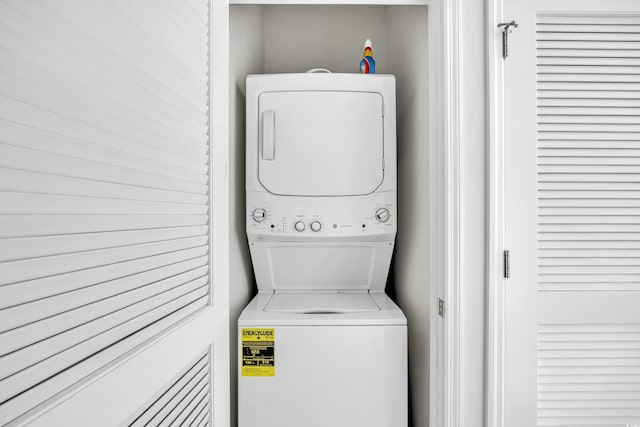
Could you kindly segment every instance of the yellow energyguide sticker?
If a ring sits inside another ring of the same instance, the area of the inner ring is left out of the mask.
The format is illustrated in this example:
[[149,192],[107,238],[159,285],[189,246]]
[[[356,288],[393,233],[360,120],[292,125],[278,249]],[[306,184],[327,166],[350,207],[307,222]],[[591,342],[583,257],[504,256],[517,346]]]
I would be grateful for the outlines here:
[[242,376],[258,376],[263,377],[275,375],[275,359],[274,355],[275,337],[275,328],[242,328],[241,347]]

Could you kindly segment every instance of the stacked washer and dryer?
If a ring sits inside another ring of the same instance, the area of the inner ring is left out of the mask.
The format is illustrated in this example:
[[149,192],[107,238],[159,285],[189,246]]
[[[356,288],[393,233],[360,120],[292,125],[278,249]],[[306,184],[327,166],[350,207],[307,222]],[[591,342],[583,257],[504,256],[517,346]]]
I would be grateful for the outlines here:
[[384,291],[393,251],[397,222],[396,175],[395,76],[389,75],[332,74],[309,73],[247,76],[246,91],[246,229],[258,292],[238,320],[239,348],[238,419],[240,427],[399,427],[407,425],[407,325],[405,316]]

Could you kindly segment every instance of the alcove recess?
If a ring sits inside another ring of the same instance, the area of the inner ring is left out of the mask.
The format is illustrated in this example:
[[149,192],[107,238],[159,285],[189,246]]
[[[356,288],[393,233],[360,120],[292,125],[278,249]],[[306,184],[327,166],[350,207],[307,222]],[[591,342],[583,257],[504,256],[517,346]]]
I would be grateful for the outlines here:
[[[238,2],[230,4],[230,169],[231,190],[230,199],[231,219],[230,242],[230,309],[232,334],[234,338],[237,317],[256,291],[245,232],[244,156],[245,152],[245,77],[250,74],[303,72],[315,68],[326,68],[333,72],[358,73],[365,39],[372,39],[377,74],[395,74],[397,87],[398,223],[395,257],[390,271],[387,292],[400,306],[408,318],[409,332],[411,415],[416,426],[428,419],[429,361],[429,222],[429,90],[428,8],[424,3],[414,1],[368,4],[337,5],[333,4],[246,4]],[[232,379],[235,384],[236,347],[232,342]]]

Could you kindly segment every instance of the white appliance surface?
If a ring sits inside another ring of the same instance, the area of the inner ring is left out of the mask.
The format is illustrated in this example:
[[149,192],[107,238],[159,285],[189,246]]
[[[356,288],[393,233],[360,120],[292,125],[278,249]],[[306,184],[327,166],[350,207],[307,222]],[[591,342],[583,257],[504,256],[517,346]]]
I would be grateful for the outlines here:
[[[402,325],[353,326],[302,326],[274,326],[274,375],[269,377],[239,376],[238,390],[240,410],[238,416],[239,427],[400,427],[408,425],[407,397],[408,393],[407,366],[407,327]],[[239,355],[243,351],[240,344]]]
[[[291,326],[375,326],[385,325],[406,326],[407,322],[406,318],[398,306],[382,291],[365,291],[379,309],[375,311],[363,311],[361,301],[354,302],[349,296],[352,292],[333,292],[331,304],[335,306],[340,306],[342,310],[334,313],[295,312],[292,306],[286,305],[288,297],[284,297],[284,307],[290,309],[285,311],[268,311],[268,304],[275,295],[286,294],[291,292],[279,291],[260,291],[244,309],[238,321],[238,327],[256,326],[254,327]],[[334,300],[346,295],[348,297],[339,303]],[[281,306],[279,301],[275,307]]]
[[[246,227],[248,236],[251,241],[292,241],[296,240],[309,241],[334,240],[381,241],[393,242],[395,238],[397,220],[396,209],[396,193],[391,191],[379,192],[364,196],[342,197],[296,197],[278,196],[265,192],[247,192],[247,218]],[[383,209],[389,214],[385,221],[378,220],[376,214]],[[315,231],[312,227],[313,222],[318,222],[321,227]],[[253,216],[260,211],[263,216],[257,220]],[[299,221],[305,226],[301,229],[295,228]]]
[[362,242],[356,241],[338,242],[332,241],[307,242],[301,241],[287,242],[259,241],[249,243],[255,275],[261,278],[260,289],[265,290],[275,289],[288,291],[299,290],[383,290],[385,286],[394,244],[390,242]]
[[380,94],[367,92],[311,91],[263,92],[259,98],[259,150],[258,165],[259,179],[264,188],[271,193],[281,195],[318,196],[342,196],[371,194],[383,183],[384,168],[383,115],[383,99]]
[[384,292],[397,230],[396,192],[395,77],[386,75],[332,74],[313,74],[250,75],[247,79],[247,139],[246,162],[247,217],[246,228],[253,266],[259,291],[238,319],[239,371],[238,392],[238,427],[399,427],[408,425],[407,318]]
[[368,292],[292,292],[275,292],[263,310],[270,312],[283,312],[303,314],[341,314],[353,312],[365,312],[380,311],[380,308]]
[[338,196],[370,194],[374,191],[396,191],[395,76],[382,74],[372,75],[329,73],[249,75],[246,82],[246,191],[267,191],[273,194],[288,195]]
[[[327,302],[324,306],[343,307],[343,313],[303,313],[284,311],[266,311],[272,303],[286,310],[293,309],[296,301],[302,306],[314,304],[299,292],[260,292],[245,309],[238,322],[239,354],[242,354],[242,328],[274,328],[274,375],[266,377],[239,376],[239,427],[259,426],[264,427],[399,427],[408,425],[407,328],[406,319],[400,310],[384,292],[344,293],[309,293],[308,297],[319,297]],[[376,311],[358,311],[368,305],[367,297],[380,309]],[[239,359],[239,371],[243,368]]]
[[246,227],[258,290],[383,290],[386,282],[397,228],[396,191],[395,77],[391,75],[327,74],[293,74],[255,75],[247,77],[246,161],[247,217]]

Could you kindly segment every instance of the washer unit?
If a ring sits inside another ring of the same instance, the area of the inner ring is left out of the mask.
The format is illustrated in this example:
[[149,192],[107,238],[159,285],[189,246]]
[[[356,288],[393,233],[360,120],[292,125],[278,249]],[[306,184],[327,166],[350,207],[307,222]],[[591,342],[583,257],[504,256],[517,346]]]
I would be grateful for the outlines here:
[[395,79],[393,75],[307,74],[248,75],[246,89],[246,175],[247,235],[259,294],[249,303],[238,320],[239,361],[238,416],[239,427],[398,427],[407,425],[407,326],[405,316],[384,292],[396,234],[396,180]]

